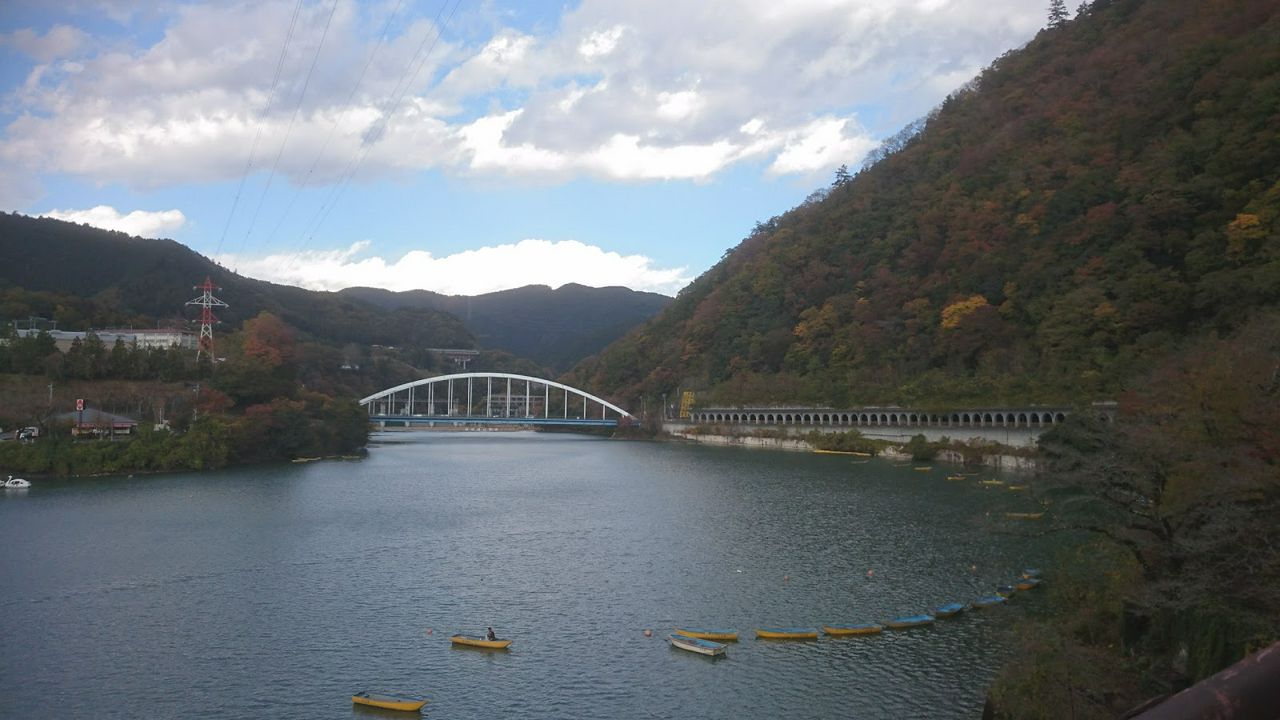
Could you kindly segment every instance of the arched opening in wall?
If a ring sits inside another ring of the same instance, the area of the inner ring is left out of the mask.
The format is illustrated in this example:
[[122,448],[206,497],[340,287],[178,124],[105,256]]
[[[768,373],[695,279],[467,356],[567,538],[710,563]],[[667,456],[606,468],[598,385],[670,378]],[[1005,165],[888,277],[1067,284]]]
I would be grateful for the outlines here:
[[1031,423],[1029,423],[1033,426],[1041,426],[1042,422],[1040,414],[1036,412],[1030,414]]
[[1064,413],[1058,412],[1054,417],[1054,423],[1061,423],[1065,421],[1066,417]]
[[964,413],[961,415],[962,423],[965,425],[969,425],[971,422],[971,417],[969,413]]
[[1015,421],[1014,426],[1017,427],[1020,425],[1025,427],[1028,423],[1028,419],[1026,413],[1019,413]]
[[985,413],[983,416],[983,425],[990,426],[993,422],[993,416],[989,413]]
[[899,424],[898,414],[890,414],[889,419],[890,424],[895,426]]
[[860,414],[858,417],[858,425],[865,425],[869,424],[869,419],[868,415],[864,414]]
[[1005,417],[1003,413],[997,413],[995,416],[995,422],[997,425],[1004,426],[1005,424]]
[[879,421],[881,425],[888,425],[888,418],[887,414],[880,414]]
[[954,425],[959,424],[960,420],[960,414],[953,413],[950,417],[950,422]]

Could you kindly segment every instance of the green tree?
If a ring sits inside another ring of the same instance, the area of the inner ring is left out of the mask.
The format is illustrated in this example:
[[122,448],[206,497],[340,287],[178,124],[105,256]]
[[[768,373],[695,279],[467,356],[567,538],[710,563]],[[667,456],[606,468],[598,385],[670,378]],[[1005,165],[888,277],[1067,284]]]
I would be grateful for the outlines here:
[[1070,17],[1065,4],[1065,0],[1050,0],[1048,15],[1048,26],[1051,28],[1058,28],[1064,26]]

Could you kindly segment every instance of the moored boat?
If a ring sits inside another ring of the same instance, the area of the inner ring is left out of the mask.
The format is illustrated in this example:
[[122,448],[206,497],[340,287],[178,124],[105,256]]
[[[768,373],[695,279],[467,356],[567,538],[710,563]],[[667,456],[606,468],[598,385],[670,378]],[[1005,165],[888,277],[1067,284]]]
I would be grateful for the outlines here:
[[1007,598],[997,595],[980,598],[974,601],[971,606],[978,609],[993,607],[1007,602]]
[[1000,585],[996,587],[996,594],[1007,599],[1013,596],[1017,590],[1013,585],[1007,584],[1005,585]]
[[10,474],[3,485],[4,488],[9,489],[22,489],[30,487],[30,482],[21,478],[15,478]]
[[415,696],[400,696],[363,691],[352,695],[352,703],[385,709],[405,711],[419,711],[427,703],[427,699]]
[[1005,485],[1005,481],[996,479],[988,479],[979,481],[981,485],[994,486],[1000,486]]
[[906,616],[893,619],[886,622],[885,626],[892,629],[904,629],[928,625],[934,623],[934,617],[929,615],[916,615],[914,616]]
[[460,634],[451,636],[451,642],[456,645],[475,647],[490,649],[506,649],[514,642],[510,639],[495,639],[491,640],[483,636],[460,635]]
[[763,639],[815,639],[819,636],[817,628],[793,627],[773,627],[771,628],[759,628],[755,630],[757,637]]
[[951,474],[946,476],[946,480],[953,481],[962,481],[966,479],[966,476],[962,474]]
[[1022,578],[1015,583],[1015,588],[1020,591],[1029,590],[1038,586],[1042,582],[1037,578]]
[[723,656],[727,653],[725,644],[699,638],[675,634],[671,634],[668,640],[673,647],[708,656]]
[[1039,578],[1041,574],[1041,570],[1034,568],[1027,568],[1022,571],[1022,578]]
[[728,629],[686,628],[675,628],[675,633],[682,636],[720,642],[729,642],[738,640],[738,634],[736,630]]
[[854,625],[826,625],[822,626],[822,630],[828,635],[835,636],[850,636],[876,634],[882,632],[883,626],[873,623],[865,623]]
[[938,618],[946,618],[955,616],[964,611],[967,606],[961,603],[951,603],[937,608],[934,612],[934,616]]
[[916,471],[921,471],[923,472],[932,470],[932,466],[916,466],[912,468]]
[[819,449],[813,451],[817,454],[850,455],[848,456],[863,457],[871,457],[871,453],[865,452],[853,451],[829,450]]
[[1007,519],[1026,520],[1036,520],[1042,518],[1045,512],[1005,512],[1004,515]]

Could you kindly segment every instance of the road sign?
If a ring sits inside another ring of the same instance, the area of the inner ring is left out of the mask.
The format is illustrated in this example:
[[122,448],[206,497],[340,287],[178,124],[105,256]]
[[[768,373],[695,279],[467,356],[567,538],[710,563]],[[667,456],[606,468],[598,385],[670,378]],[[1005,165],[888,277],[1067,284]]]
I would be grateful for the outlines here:
[[78,398],[76,401],[76,411],[84,411],[84,402],[83,398]]

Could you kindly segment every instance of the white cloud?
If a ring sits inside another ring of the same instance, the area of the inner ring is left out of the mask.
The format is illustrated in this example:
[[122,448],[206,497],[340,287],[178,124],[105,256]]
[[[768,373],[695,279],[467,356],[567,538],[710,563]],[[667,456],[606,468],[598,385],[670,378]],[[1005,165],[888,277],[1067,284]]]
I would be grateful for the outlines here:
[[[27,84],[14,92],[13,118],[0,133],[0,178],[59,173],[93,183],[120,183],[139,188],[239,179],[257,137],[255,170],[262,173],[282,147],[278,172],[295,182],[333,182],[359,156],[363,178],[433,169],[464,175],[539,177],[558,182],[582,174],[622,181],[711,177],[743,159],[766,157],[770,174],[806,174],[857,162],[871,135],[885,136],[928,110],[977,68],[1031,36],[1043,23],[1043,8],[1020,0],[732,0],[583,1],[550,22],[517,31],[489,5],[463,9],[453,23],[467,33],[447,32],[437,46],[430,17],[401,18],[385,44],[372,55],[391,4],[340,0],[313,76],[306,75],[328,18],[328,2],[304,3],[274,98],[269,91],[283,33],[297,4],[292,0],[160,4],[150,12],[164,29],[162,38],[104,41],[67,26],[10,32],[1,39],[42,62],[26,72]],[[888,104],[879,128],[863,129],[851,109]],[[31,189],[0,180],[0,207],[31,199]],[[295,123],[292,116],[305,83],[308,91]],[[353,94],[356,79],[371,57],[369,71]]]
[[42,63],[49,63],[56,59],[72,54],[82,45],[87,36],[83,31],[66,25],[56,25],[42,36],[30,29],[22,29],[0,36],[0,45],[8,45]]
[[437,258],[429,252],[417,250],[390,261],[378,256],[362,257],[371,245],[369,241],[356,242],[346,249],[307,251],[258,257],[239,257],[227,254],[215,258],[219,263],[255,278],[319,290],[335,290],[355,286],[380,287],[395,291],[422,289],[445,294],[473,295],[536,284],[558,287],[570,282],[594,287],[617,286],[672,295],[691,281],[686,268],[656,268],[651,259],[642,255],[623,255],[576,241],[552,241],[527,238],[517,243],[479,248]]
[[846,136],[845,131],[849,124],[848,120],[837,118],[824,118],[815,121],[797,131],[788,141],[768,170],[772,174],[810,173],[841,164],[842,162],[853,163],[858,161],[877,145],[876,141],[864,132],[851,136]]
[[617,46],[624,30],[623,26],[617,25],[606,30],[591,33],[579,44],[578,49],[579,54],[588,59],[605,56],[613,52]]
[[84,224],[108,230],[120,231],[132,235],[153,238],[178,230],[186,223],[186,217],[180,210],[152,211],[135,210],[124,215],[111,206],[101,205],[85,210],[52,210],[37,216]]

